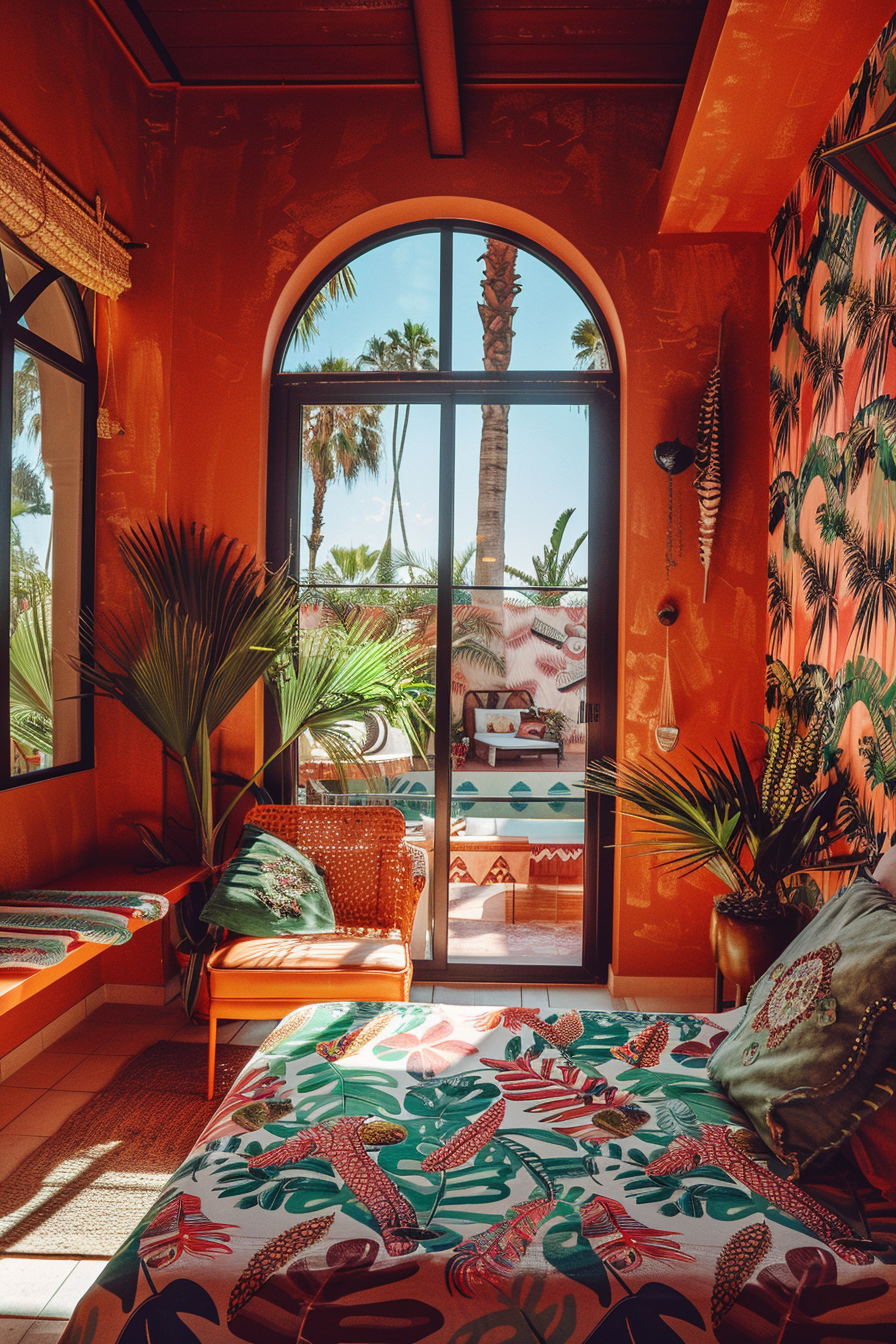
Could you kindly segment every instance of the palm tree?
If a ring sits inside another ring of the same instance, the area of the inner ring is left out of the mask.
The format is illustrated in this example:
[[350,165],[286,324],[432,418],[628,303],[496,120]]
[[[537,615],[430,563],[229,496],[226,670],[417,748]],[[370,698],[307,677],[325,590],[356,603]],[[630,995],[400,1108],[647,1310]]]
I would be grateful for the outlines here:
[[890,351],[896,344],[896,288],[890,268],[884,265],[876,270],[873,287],[857,280],[853,283],[848,304],[847,328],[849,336],[853,337],[860,348],[865,348],[862,376],[867,392],[872,397],[880,393]]
[[366,582],[371,578],[379,556],[379,551],[370,549],[366,544],[352,547],[334,545],[330,551],[331,559],[324,564],[318,572],[318,579],[330,582],[350,584]]
[[819,339],[811,338],[806,352],[805,363],[815,395],[814,421],[820,426],[834,405],[842,389],[843,373],[843,363],[846,347],[846,338],[838,335],[833,327],[829,326],[823,330]]
[[[310,471],[313,484],[313,500],[310,532],[306,538],[309,554],[309,576],[313,578],[319,551],[323,541],[322,526],[325,495],[330,483],[340,475],[349,489],[364,470],[376,475],[379,469],[381,444],[380,421],[382,406],[353,406],[323,405],[306,408],[303,429],[303,458]],[[304,365],[301,372],[348,372],[356,370],[355,364],[343,357],[330,356],[318,366]]]
[[[430,371],[437,368],[438,348],[426,325],[406,319],[401,331],[395,328],[387,330],[385,338],[374,336],[369,339],[359,362],[360,366],[385,371]],[[393,482],[388,515],[386,542],[382,552],[384,558],[391,552],[393,516],[397,504],[404,553],[409,552],[400,488],[400,472],[408,429],[410,406],[405,404],[400,442],[397,436],[400,408],[397,403],[394,408],[392,436],[392,454]]]
[[41,426],[41,406],[39,369],[33,356],[26,356],[20,368],[15,369],[13,377],[13,438],[15,439],[24,434],[34,442],[39,438]]
[[300,346],[305,350],[319,334],[320,323],[328,310],[341,300],[351,300],[356,297],[357,291],[354,277],[350,267],[345,267],[336,273],[311,300],[290,336],[289,349]]
[[809,659],[819,655],[826,633],[835,634],[838,626],[838,594],[839,566],[834,559],[818,555],[810,548],[805,548],[801,554],[803,592],[806,604],[812,616],[811,631],[805,653]]
[[26,606],[19,614],[9,645],[10,683],[10,737],[32,750],[53,756],[53,669],[51,607],[49,591],[45,586],[34,584],[30,590]]
[[896,621],[896,540],[892,537],[862,537],[854,521],[849,528],[844,539],[848,588],[857,605],[851,637],[857,647],[870,645],[879,622],[883,621],[885,627]]
[[577,368],[587,370],[605,370],[610,368],[606,346],[602,333],[592,318],[586,318],[579,321],[572,332],[571,341],[576,349],[575,364]]
[[771,368],[770,381],[770,388],[773,424],[775,429],[775,456],[780,459],[789,448],[791,434],[798,431],[800,420],[800,402],[802,375],[799,369],[795,370],[791,379],[786,379],[781,370],[775,365]]
[[[504,546],[509,406],[483,404],[477,523],[477,548],[474,583],[480,588],[501,584],[504,571]],[[513,336],[512,321],[517,310],[513,303],[521,288],[516,270],[517,246],[501,240],[489,238],[482,259],[486,263],[482,283],[483,301],[478,306],[483,328],[483,366],[489,372],[506,372],[510,366]],[[501,593],[483,593],[481,598],[491,605],[501,605]]]
[[543,546],[543,556],[532,555],[533,576],[509,565],[505,565],[505,571],[536,589],[546,589],[550,591],[534,591],[524,594],[535,604],[558,606],[564,594],[571,589],[583,586],[585,581],[582,577],[569,573],[572,561],[587,536],[587,531],[579,536],[569,550],[562,552],[563,539],[567,525],[576,509],[568,508],[562,512],[554,526],[549,543]]
[[772,655],[776,657],[780,655],[786,630],[793,627],[792,599],[790,589],[785,576],[779,568],[776,555],[770,555],[768,562],[768,608],[770,616],[769,639],[769,648]]

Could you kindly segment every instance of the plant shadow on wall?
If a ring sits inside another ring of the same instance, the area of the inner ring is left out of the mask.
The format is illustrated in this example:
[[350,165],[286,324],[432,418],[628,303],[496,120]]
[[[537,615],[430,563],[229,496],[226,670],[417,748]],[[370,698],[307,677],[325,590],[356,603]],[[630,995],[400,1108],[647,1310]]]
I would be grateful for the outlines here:
[[690,751],[692,770],[687,773],[667,764],[635,763],[605,759],[587,766],[585,788],[617,797],[635,810],[623,813],[641,823],[634,831],[631,846],[685,877],[705,867],[724,889],[713,908],[711,938],[719,967],[738,987],[750,983],[767,967],[758,964],[767,955],[769,965],[795,934],[801,917],[811,913],[821,902],[821,891],[813,874],[827,870],[850,872],[867,863],[867,850],[841,852],[865,837],[865,820],[849,776],[824,760],[822,746],[835,705],[830,695],[830,676],[820,667],[794,681],[781,663],[769,661],[766,700],[776,716],[760,771],[756,775],[738,737],[732,733],[730,753],[720,746],[717,755]]
[[896,739],[894,661],[896,654],[896,304],[896,227],[820,160],[823,152],[865,134],[891,108],[896,85],[896,20],[888,22],[769,233],[778,289],[773,308],[771,338],[770,411],[773,457],[769,523],[771,539],[768,576],[769,652],[784,662],[796,679],[826,669],[835,709],[825,724],[824,763],[850,769],[857,784],[866,824],[865,844],[874,852],[893,842],[896,817]]
[[[210,539],[204,527],[158,519],[155,523],[126,529],[119,538],[119,548],[141,601],[128,615],[105,614],[102,626],[85,630],[93,658],[72,660],[95,693],[118,701],[148,727],[182,768],[195,831],[197,853],[211,874],[228,857],[224,852],[227,821],[267,766],[304,733],[322,746],[340,772],[350,765],[364,770],[352,726],[373,711],[406,728],[414,741],[427,726],[419,720],[427,686],[417,675],[419,655],[402,635],[384,635],[366,622],[309,632],[299,630],[299,590],[283,568],[269,572],[244,545],[221,534]],[[218,806],[212,760],[212,735],[262,677],[274,699],[280,732],[275,750],[223,808]],[[182,950],[190,954],[183,986],[184,1007],[191,1015],[201,986],[204,957],[223,936],[223,931],[203,924],[198,915],[209,895],[205,884],[194,884],[189,898],[176,907]],[[157,861],[172,862],[159,840],[154,845]]]

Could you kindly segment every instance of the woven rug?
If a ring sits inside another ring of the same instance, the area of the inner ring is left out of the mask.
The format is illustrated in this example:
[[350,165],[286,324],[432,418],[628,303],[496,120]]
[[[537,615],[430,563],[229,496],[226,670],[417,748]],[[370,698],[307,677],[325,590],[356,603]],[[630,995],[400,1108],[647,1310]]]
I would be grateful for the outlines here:
[[205,1100],[207,1052],[205,1045],[162,1041],[136,1056],[101,1092],[97,1093],[5,1179],[0,1187],[0,1251],[23,1254],[110,1257],[157,1197],[188,1152],[234,1079],[254,1053],[253,1048],[222,1045],[217,1050],[216,1101]]

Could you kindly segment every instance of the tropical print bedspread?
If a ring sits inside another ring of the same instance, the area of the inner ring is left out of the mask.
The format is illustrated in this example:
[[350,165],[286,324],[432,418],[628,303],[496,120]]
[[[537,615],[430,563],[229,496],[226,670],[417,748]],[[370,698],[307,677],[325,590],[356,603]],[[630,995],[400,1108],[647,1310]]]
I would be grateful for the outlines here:
[[724,1035],[727,1018],[406,1004],[327,1003],[300,1008],[263,1043],[160,1198],[79,1305],[63,1344],[154,1344],[241,1340],[254,1344],[665,1344],[717,1339],[722,1344],[817,1344],[837,1340],[896,1341],[895,1237],[876,1237],[848,1201],[795,1185],[705,1075],[705,1061]]

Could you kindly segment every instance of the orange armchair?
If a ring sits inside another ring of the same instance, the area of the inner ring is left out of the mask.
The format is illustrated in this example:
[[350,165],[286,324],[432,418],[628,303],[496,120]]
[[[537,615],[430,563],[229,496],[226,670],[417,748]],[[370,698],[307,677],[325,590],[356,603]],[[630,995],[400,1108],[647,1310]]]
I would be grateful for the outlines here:
[[302,1003],[323,1000],[407,1001],[413,973],[409,947],[419,888],[414,882],[411,850],[404,844],[405,826],[403,815],[393,807],[367,806],[354,807],[265,805],[253,808],[244,820],[293,844],[322,868],[338,926],[333,934],[263,938],[233,935],[213,952],[208,962],[210,1000],[208,1097],[213,1095],[216,1031],[218,1018],[278,1019]]

